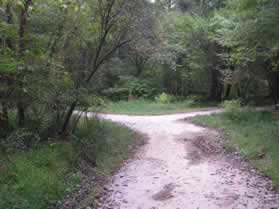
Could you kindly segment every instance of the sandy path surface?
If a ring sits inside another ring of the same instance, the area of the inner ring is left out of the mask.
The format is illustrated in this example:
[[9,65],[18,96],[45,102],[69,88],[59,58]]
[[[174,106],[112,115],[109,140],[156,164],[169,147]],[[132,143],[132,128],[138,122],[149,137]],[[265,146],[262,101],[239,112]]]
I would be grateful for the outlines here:
[[[236,160],[232,160],[218,148],[204,145],[205,149],[200,149],[198,144],[207,144],[208,140],[215,140],[219,137],[217,132],[191,124],[183,119],[199,115],[203,115],[215,113],[217,111],[208,111],[206,112],[200,112],[159,116],[137,116],[115,115],[101,115],[105,118],[125,125],[144,134],[148,137],[148,141],[137,153],[134,159],[129,160],[105,188],[106,194],[100,200],[100,209],[240,209],[244,208],[253,209],[264,209],[279,208],[279,196],[266,188],[271,184],[268,180],[256,174],[256,171],[252,171]],[[200,139],[206,139],[204,142]]]

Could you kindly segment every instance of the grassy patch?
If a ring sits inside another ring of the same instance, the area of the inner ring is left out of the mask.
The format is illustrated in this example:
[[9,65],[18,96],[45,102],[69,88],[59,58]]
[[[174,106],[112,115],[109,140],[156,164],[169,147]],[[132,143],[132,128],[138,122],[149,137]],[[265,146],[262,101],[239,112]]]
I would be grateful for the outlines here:
[[[107,120],[90,119],[88,120],[84,120],[80,123],[76,133],[78,137],[79,143],[83,145],[83,147],[89,147],[90,151],[89,152],[85,150],[85,152],[94,158],[96,158],[96,163],[97,165],[96,170],[99,176],[105,177],[109,177],[120,167],[122,163],[130,157],[132,151],[138,146],[143,144],[144,140],[142,136],[130,129]],[[82,201],[81,206],[84,207],[94,204],[95,197],[101,190],[102,192],[101,184],[97,184],[91,191],[87,198]]]
[[279,187],[279,131],[278,133],[279,125],[279,117],[276,113],[248,111],[237,111],[208,116],[200,116],[193,119],[194,122],[203,125],[224,130],[225,133],[229,136],[228,145],[238,147],[242,156],[251,161],[251,163],[261,171],[272,178],[275,185]]
[[143,100],[134,100],[136,101],[131,101],[129,102],[125,101],[121,101],[107,104],[105,108],[104,107],[103,112],[112,113],[126,114],[135,115],[156,115],[167,114],[178,113],[187,112],[199,109],[200,108],[206,107],[206,105],[196,104],[194,104],[192,100],[186,101],[175,102],[169,103],[161,103],[153,101]]
[[[136,133],[127,128],[108,121],[103,121],[91,119],[88,122],[82,121],[76,131],[76,135],[75,139],[71,140],[67,143],[65,142],[43,145],[38,148],[23,152],[19,152],[7,155],[0,152],[0,209],[39,209],[54,208],[55,203],[60,200],[77,185],[80,181],[76,168],[78,161],[85,153],[93,158],[96,158],[97,164],[97,170],[100,176],[108,176],[112,174],[130,155],[129,155],[137,143],[142,142],[141,137]],[[94,201],[94,197],[90,196],[90,201]]]
[[65,183],[64,179],[67,174],[69,174],[73,167],[75,158],[74,150],[71,144],[63,143],[60,144],[50,144],[37,149],[26,152],[22,152],[7,156],[6,156],[4,160],[2,156],[3,163],[0,172],[0,208],[4,208],[8,209],[12,208],[31,209],[35,209],[48,208],[49,205],[53,204],[63,196],[69,190],[71,185]]
[[82,121],[79,125],[78,129],[76,133],[81,144],[82,144],[86,147],[87,146],[92,147],[92,151],[91,156],[95,155],[96,157],[97,171],[101,174],[106,176],[110,176],[121,164],[124,160],[128,159],[132,151],[138,144],[142,144],[143,142],[142,136],[126,127],[117,124],[110,121],[93,119],[89,119],[89,121]]

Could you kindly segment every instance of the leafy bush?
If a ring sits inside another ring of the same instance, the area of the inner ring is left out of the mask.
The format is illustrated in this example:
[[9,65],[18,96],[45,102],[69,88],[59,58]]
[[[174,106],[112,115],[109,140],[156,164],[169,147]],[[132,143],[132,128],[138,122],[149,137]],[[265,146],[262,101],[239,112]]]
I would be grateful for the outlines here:
[[224,110],[232,112],[234,111],[238,111],[241,107],[241,102],[238,100],[227,100],[226,102],[225,100],[222,106],[226,109]]
[[224,107],[225,111],[224,116],[231,120],[242,120],[242,118],[240,118],[241,114],[239,114],[241,111],[241,104],[239,100],[232,100],[228,101],[223,101],[225,102],[221,105]]
[[89,118],[85,118],[80,121],[78,125],[77,130],[75,133],[75,137],[77,144],[79,147],[81,157],[93,166],[96,166],[97,155],[96,154],[97,151],[96,148],[97,143],[105,143],[104,141],[105,133],[104,128],[102,125],[101,121],[96,118],[93,119]]
[[145,80],[142,80],[138,78],[131,76],[120,76],[119,78],[119,82],[112,88],[107,89],[103,91],[103,94],[108,97],[114,100],[127,100],[130,94],[136,98],[143,99],[152,99],[157,92],[157,89],[153,87],[153,85],[149,82]]
[[101,120],[95,117],[81,120],[75,133],[76,142],[80,148],[80,154],[83,158],[91,163],[96,164],[97,170],[103,174],[107,175],[111,175],[114,170],[126,159],[128,158],[130,152],[136,144],[141,142],[140,136],[133,131],[125,127],[121,126],[109,121]]
[[122,100],[126,100],[128,99],[129,91],[127,88],[123,88],[116,86],[118,87],[110,88],[106,89],[102,91],[102,94],[107,97],[114,101]]
[[34,147],[39,144],[40,139],[39,135],[36,134],[24,129],[18,129],[10,134],[9,136],[5,138],[0,141],[0,147],[2,147],[5,151],[9,153],[12,152],[17,152],[15,151],[30,149],[28,148]]
[[159,103],[165,103],[163,104],[171,103],[174,99],[174,97],[166,93],[161,93],[159,96],[155,97],[155,101],[157,101]]
[[199,103],[205,100],[206,96],[204,95],[189,95],[191,96],[187,96],[187,100],[193,101],[193,103]]

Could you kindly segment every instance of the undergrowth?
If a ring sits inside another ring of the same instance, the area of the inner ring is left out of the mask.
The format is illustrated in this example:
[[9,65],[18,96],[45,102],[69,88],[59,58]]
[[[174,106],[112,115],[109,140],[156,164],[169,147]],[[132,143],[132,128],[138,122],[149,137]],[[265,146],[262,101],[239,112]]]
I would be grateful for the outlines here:
[[[4,152],[0,152],[0,209],[41,209],[54,208],[58,201],[63,199],[67,193],[71,193],[76,186],[80,183],[80,176],[77,168],[80,160],[94,161],[96,164],[91,164],[92,167],[96,166],[97,175],[109,176],[120,167],[121,163],[129,157],[132,150],[137,144],[142,142],[141,136],[125,127],[116,124],[109,121],[94,119],[89,119],[88,121],[82,120],[77,129],[74,136],[59,142],[55,143],[48,142],[26,150],[17,151],[10,153]],[[93,202],[95,197],[90,197]],[[90,156],[90,158],[83,158],[86,156]]]
[[243,157],[249,160],[252,164],[266,175],[272,178],[274,185],[279,186],[279,137],[279,118],[278,113],[264,112],[259,112],[247,109],[239,109],[232,111],[228,111],[224,113],[208,116],[200,116],[193,119],[193,122],[203,125],[223,130],[228,136],[228,146],[237,147]]
[[161,102],[149,100],[136,100],[132,101],[128,101],[130,102],[125,101],[113,102],[107,104],[103,110],[103,112],[110,113],[126,114],[135,115],[156,115],[167,114],[178,113],[194,111],[203,108],[211,106],[215,106],[215,104],[203,104],[197,103],[192,100],[177,101],[169,102]]

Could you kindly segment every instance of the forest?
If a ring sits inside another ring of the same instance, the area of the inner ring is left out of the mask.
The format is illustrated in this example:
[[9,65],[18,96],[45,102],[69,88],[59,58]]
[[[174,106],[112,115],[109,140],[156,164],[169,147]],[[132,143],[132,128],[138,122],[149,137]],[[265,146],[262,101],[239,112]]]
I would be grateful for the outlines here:
[[[278,116],[277,112],[279,99],[279,0],[77,0],[0,0],[0,209],[31,209],[64,208],[86,208],[95,204],[95,194],[103,182],[92,180],[88,183],[90,178],[105,178],[112,175],[137,147],[142,145],[145,140],[138,132],[110,121],[90,116],[94,113],[119,113],[131,115],[160,115],[205,110],[209,108],[225,109],[225,114],[196,117],[192,123],[223,129],[230,137],[238,138],[233,142],[240,146],[240,152],[244,158],[252,161],[252,165],[271,178],[277,187],[279,183],[279,167]],[[77,185],[85,185],[87,189],[81,200],[75,197]],[[255,109],[260,107],[269,109],[263,113]],[[74,200],[71,206],[65,206],[68,199]]]

